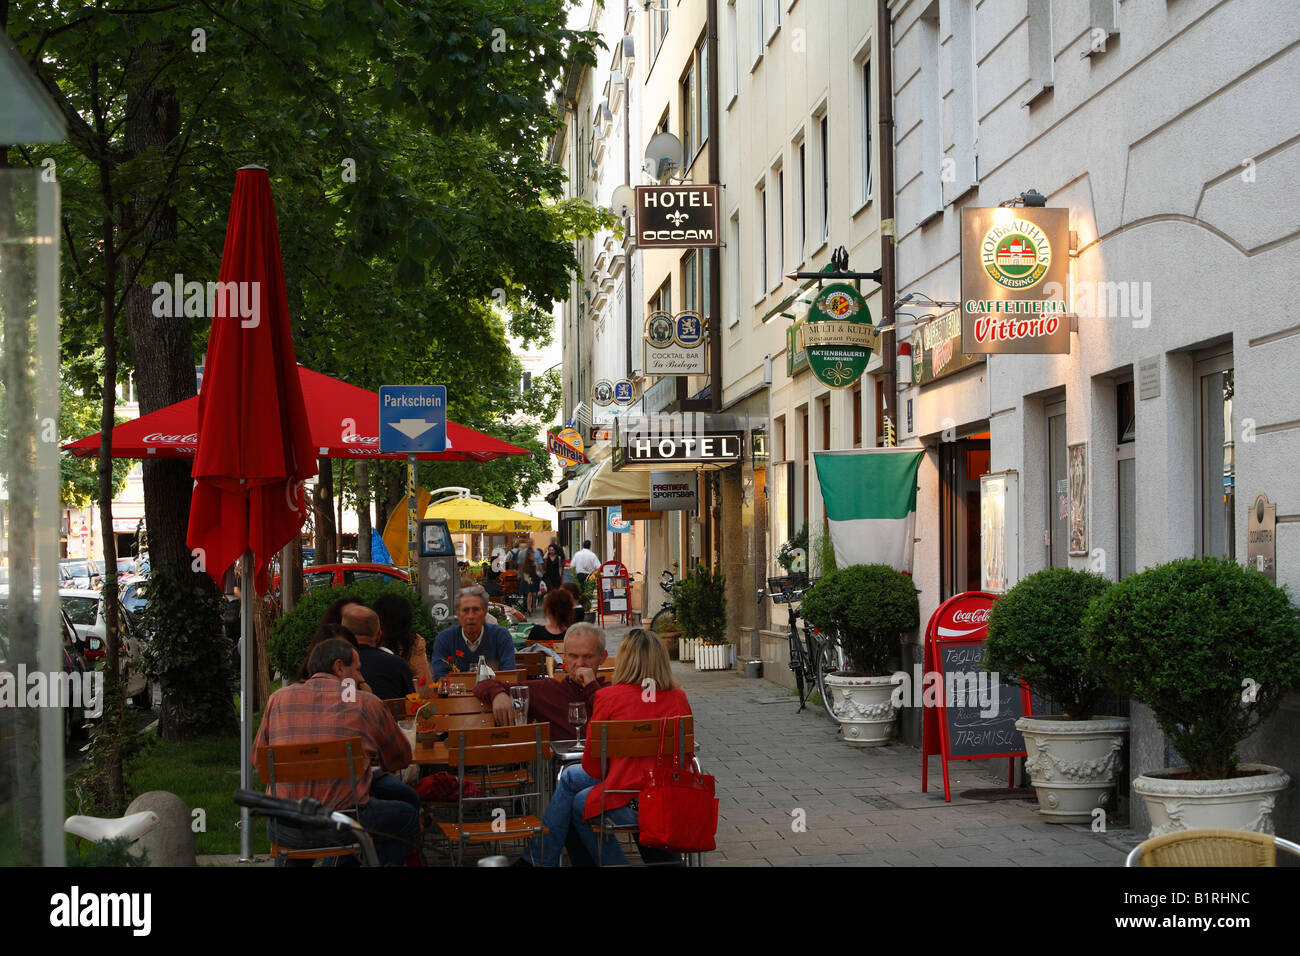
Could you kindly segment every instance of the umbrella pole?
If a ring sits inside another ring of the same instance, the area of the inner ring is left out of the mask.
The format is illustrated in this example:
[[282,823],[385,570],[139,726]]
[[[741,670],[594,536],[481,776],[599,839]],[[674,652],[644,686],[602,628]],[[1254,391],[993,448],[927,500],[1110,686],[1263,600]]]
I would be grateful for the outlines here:
[[[253,693],[254,679],[253,670],[256,647],[253,620],[254,594],[253,585],[252,550],[246,551],[241,562],[240,594],[241,608],[240,679],[240,746],[241,750],[240,783],[241,789],[252,790],[252,775],[251,756],[253,737]],[[240,807],[240,862],[253,862],[253,845],[252,816],[248,807]]]

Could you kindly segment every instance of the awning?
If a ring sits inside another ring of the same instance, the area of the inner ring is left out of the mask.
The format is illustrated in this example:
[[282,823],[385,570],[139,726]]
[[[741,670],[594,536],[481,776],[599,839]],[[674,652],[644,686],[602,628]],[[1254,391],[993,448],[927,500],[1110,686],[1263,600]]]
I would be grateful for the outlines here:
[[473,497],[458,497],[431,504],[425,514],[425,519],[440,518],[447,521],[449,531],[453,533],[522,533],[552,531],[552,522],[521,512],[514,511]]
[[612,460],[607,458],[583,478],[579,484],[576,505],[580,507],[611,507],[621,505],[624,500],[649,500],[649,471],[614,471]]

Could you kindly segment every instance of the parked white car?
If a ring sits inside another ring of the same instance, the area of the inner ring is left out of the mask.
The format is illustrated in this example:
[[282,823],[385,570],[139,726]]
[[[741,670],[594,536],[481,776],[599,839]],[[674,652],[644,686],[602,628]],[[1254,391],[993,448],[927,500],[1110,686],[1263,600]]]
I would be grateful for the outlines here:
[[[82,642],[82,652],[88,664],[93,665],[106,659],[106,625],[104,617],[104,600],[101,592],[87,589],[61,589],[59,593],[62,606]],[[126,696],[134,705],[146,709],[152,706],[151,688],[139,665],[142,644],[134,619],[119,603],[119,626],[123,644],[122,665],[126,683]]]

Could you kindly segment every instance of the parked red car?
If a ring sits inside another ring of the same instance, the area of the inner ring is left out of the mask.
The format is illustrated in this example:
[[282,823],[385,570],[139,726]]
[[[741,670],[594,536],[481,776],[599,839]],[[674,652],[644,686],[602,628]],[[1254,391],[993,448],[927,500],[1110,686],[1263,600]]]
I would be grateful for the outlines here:
[[[408,582],[408,574],[403,570],[391,565],[366,563],[342,563],[304,567],[303,572],[303,583],[304,591],[320,588],[327,588],[374,580]],[[278,591],[280,584],[280,574],[273,578],[273,589]]]

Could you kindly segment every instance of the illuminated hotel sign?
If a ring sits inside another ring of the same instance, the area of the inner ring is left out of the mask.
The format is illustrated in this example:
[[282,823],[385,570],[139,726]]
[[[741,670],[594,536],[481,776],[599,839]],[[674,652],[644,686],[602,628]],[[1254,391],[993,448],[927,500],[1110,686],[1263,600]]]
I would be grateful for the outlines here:
[[1027,208],[967,208],[962,211],[961,351],[965,354],[1069,354],[1070,323],[1065,295],[1068,274],[1069,209]]

